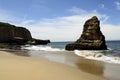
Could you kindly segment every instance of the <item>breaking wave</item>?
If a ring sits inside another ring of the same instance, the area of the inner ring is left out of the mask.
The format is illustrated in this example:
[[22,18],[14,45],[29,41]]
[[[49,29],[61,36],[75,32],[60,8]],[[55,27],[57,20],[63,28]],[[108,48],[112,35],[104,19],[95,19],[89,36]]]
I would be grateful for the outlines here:
[[35,50],[40,51],[38,50],[47,51],[64,51],[64,49],[57,48],[53,48],[49,46],[23,46],[22,49],[31,50]]
[[79,56],[89,59],[97,60],[105,62],[112,63],[120,64],[120,57],[118,56],[114,56],[110,55],[109,56],[110,50],[104,51],[105,50],[101,51],[94,51],[84,50],[78,51],[80,50],[75,50],[74,53]]
[[[97,51],[93,50],[76,50],[72,51],[74,54],[85,58],[90,59],[101,61],[105,62],[112,63],[120,64],[120,50],[116,50],[109,48],[109,50],[95,50]],[[43,51],[57,51],[61,52],[62,51],[66,52],[65,48],[64,50],[64,48],[57,48],[50,46],[46,45],[48,46],[43,46],[37,45],[39,46],[33,45],[25,45],[27,46],[22,46],[22,49],[26,50],[30,50]],[[68,52],[69,55],[69,51],[67,51]]]

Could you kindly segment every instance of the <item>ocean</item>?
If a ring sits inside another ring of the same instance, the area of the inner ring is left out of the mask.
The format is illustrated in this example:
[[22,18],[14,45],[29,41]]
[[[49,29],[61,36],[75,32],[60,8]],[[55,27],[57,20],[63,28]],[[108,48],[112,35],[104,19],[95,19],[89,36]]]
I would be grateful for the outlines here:
[[[45,52],[52,53],[72,53],[78,56],[84,57],[84,58],[96,60],[110,63],[120,64],[120,41],[106,41],[106,44],[108,48],[108,50],[81,50],[67,51],[65,49],[65,45],[72,42],[52,42],[47,45],[28,45],[22,46],[23,51],[24,50],[35,51],[40,52],[38,51],[43,51],[45,54]],[[39,56],[39,54],[36,54],[36,56]],[[32,56],[34,55],[33,53]]]
[[46,59],[50,61],[64,64],[69,66],[72,67],[76,68],[84,72],[85,72],[102,77],[106,78],[106,80],[120,80],[120,75],[119,77],[120,71],[120,41],[106,41],[106,42],[108,49],[109,50],[79,50],[69,51],[65,50],[65,45],[72,42],[52,42],[47,45],[26,45],[22,46],[20,50],[7,50],[13,54],[21,56],[25,56],[29,57],[40,58]]

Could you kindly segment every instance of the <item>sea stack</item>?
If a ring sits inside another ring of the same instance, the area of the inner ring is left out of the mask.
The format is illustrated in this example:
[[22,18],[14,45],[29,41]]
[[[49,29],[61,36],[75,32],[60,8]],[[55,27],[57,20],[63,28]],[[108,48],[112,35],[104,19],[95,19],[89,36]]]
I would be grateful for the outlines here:
[[100,29],[100,22],[96,16],[91,17],[93,18],[87,20],[84,25],[83,30],[83,31],[80,38],[76,41],[73,43],[67,44],[65,48],[67,50],[106,50],[107,48],[105,41],[105,38]]

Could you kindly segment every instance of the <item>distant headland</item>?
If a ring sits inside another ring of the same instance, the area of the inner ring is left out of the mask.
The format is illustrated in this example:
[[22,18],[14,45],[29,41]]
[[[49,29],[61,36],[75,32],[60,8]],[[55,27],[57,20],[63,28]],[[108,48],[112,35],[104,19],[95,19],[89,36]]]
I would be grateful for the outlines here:
[[50,43],[50,40],[43,40],[32,38],[31,34],[29,30],[23,27],[19,27],[8,23],[0,22],[0,43],[14,44],[21,45],[29,44],[34,45],[39,45],[37,44],[44,45]]

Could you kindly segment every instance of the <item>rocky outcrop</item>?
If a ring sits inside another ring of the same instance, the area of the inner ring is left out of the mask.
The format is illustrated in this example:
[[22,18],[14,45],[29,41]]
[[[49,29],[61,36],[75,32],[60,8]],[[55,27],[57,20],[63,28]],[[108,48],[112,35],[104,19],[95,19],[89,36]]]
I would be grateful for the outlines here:
[[81,36],[76,42],[72,43],[66,45],[65,49],[68,50],[77,50],[75,49],[80,50],[106,50],[107,48],[105,41],[105,37],[104,36],[100,30],[100,22],[96,16],[93,16],[93,17],[85,22],[82,34]]
[[32,46],[34,41],[34,44],[45,44],[49,43],[49,42],[45,40],[33,39],[29,30],[23,27],[19,27],[14,25],[12,25],[8,23],[6,23],[0,22],[0,43],[10,43],[22,45],[27,44],[32,44]]
[[28,41],[28,44],[35,45],[39,45],[40,44],[45,45],[51,42],[49,41],[51,40],[45,40],[35,39],[30,40],[32,41]]

